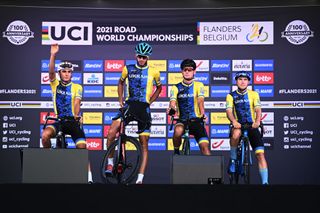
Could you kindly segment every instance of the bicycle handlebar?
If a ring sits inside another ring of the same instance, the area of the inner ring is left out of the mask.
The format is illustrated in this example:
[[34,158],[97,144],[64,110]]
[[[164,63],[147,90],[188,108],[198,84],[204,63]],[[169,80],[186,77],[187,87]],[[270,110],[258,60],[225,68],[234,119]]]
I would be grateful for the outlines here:
[[76,121],[78,121],[79,122],[81,118],[82,117],[73,118],[75,117],[53,117],[48,115],[50,115],[49,111],[45,118],[45,123],[43,127],[43,129],[45,129],[47,125],[49,120],[51,120],[61,122]]
[[[244,123],[246,124],[241,124],[241,131],[248,130],[252,129],[252,123]],[[261,138],[263,137],[264,133],[264,127],[262,122],[260,122],[260,124],[258,128],[260,128]],[[235,127],[231,124],[230,125],[230,130],[233,128]],[[230,132],[230,137],[231,135],[231,130]]]
[[200,118],[196,117],[198,118],[193,118],[181,119],[176,117],[176,119],[174,116],[176,112],[173,108],[171,108],[168,114],[169,115],[171,116],[170,120],[171,120],[170,128],[170,132],[173,128],[173,122],[176,121],[180,121],[184,123],[184,122],[188,123],[196,121],[199,121],[204,122],[205,118],[205,115],[204,115]]

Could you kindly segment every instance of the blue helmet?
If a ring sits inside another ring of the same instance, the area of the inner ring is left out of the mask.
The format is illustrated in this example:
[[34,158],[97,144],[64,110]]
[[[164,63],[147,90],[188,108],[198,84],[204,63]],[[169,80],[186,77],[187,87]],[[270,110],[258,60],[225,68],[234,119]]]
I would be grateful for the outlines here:
[[249,82],[251,80],[251,76],[250,76],[249,72],[244,71],[241,71],[237,72],[235,76],[235,80],[236,80],[240,77],[244,77],[248,78]]
[[152,53],[152,48],[148,43],[142,42],[138,44],[137,44],[135,48],[135,50],[136,54],[144,56],[150,56]]

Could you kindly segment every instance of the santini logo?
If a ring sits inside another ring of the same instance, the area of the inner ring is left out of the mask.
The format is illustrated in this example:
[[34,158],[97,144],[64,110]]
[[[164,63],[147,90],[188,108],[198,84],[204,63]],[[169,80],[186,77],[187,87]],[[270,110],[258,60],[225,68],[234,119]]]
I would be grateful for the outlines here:
[[58,43],[61,45],[92,45],[92,23],[90,22],[42,22],[42,45],[50,45],[53,43]]

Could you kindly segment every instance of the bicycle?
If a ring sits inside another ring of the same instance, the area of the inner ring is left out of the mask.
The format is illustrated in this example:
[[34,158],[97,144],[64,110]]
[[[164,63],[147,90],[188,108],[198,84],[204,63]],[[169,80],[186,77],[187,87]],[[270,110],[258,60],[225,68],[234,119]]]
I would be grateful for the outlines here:
[[[51,114],[48,112],[45,118],[45,123],[43,127],[44,130],[48,124],[49,121],[51,120],[57,122],[58,122],[57,128],[58,126],[56,137],[56,144],[55,148],[60,148],[64,149],[68,148],[68,144],[65,137],[65,133],[62,131],[61,124],[64,123],[68,122],[72,122],[75,120],[74,117],[56,117],[48,116]],[[80,117],[75,121],[79,122],[80,118]]]
[[[142,148],[140,142],[136,138],[126,135],[125,130],[126,126],[132,121],[142,121],[135,117],[129,110],[130,106],[126,108],[120,108],[120,123],[119,136],[109,146],[106,153],[103,157],[101,164],[101,175],[104,182],[110,184],[130,184],[135,177],[136,177],[142,161]],[[112,174],[106,174],[105,171],[107,167],[108,163],[108,158],[113,158],[113,165]],[[138,134],[144,131],[147,126],[146,122],[142,122],[145,123],[145,128],[136,132]]]
[[[233,173],[229,174],[230,185],[231,183],[232,185],[234,181],[236,185],[239,183],[239,176],[243,177],[243,180],[245,184],[250,184],[250,168],[252,164],[252,159],[250,147],[250,141],[248,136],[248,132],[252,127],[252,123],[248,123],[241,125],[241,131],[240,142],[238,143],[237,150],[237,157],[235,161],[235,173]],[[259,125],[261,135],[261,139],[263,137],[264,131],[263,125],[261,121],[260,127]],[[232,123],[230,126],[230,138],[231,136],[231,131],[233,127]]]
[[184,133],[182,136],[183,141],[182,145],[182,149],[180,153],[182,155],[190,155],[191,151],[190,144],[190,140],[189,127],[191,123],[199,120],[202,122],[204,122],[204,117],[200,118],[191,118],[191,119],[187,117],[187,119],[183,119],[175,118],[174,115],[176,111],[175,110],[171,108],[168,114],[171,116],[170,132],[173,128],[173,123],[174,121],[178,121],[184,123]]

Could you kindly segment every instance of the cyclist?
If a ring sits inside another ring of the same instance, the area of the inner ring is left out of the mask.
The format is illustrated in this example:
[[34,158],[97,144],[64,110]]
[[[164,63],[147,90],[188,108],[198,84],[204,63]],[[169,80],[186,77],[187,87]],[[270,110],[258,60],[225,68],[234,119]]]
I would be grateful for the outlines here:
[[206,120],[205,114],[204,103],[204,87],[203,83],[194,80],[194,76],[196,71],[196,63],[191,59],[184,59],[180,65],[183,77],[183,81],[173,86],[170,92],[170,100],[169,107],[166,113],[169,113],[170,109],[174,109],[177,113],[179,117],[180,121],[177,122],[175,126],[173,136],[174,154],[180,154],[179,148],[181,144],[185,124],[183,120],[188,119],[198,118],[191,122],[189,126],[189,132],[194,136],[200,147],[201,153],[204,155],[210,155],[209,142],[207,133],[204,124],[204,120]]
[[[137,184],[142,184],[148,159],[148,142],[150,134],[151,121],[150,106],[158,97],[161,91],[160,72],[149,66],[147,62],[152,53],[152,48],[148,43],[142,42],[135,46],[135,50],[136,64],[131,64],[124,67],[118,83],[118,98],[120,106],[126,108],[130,106],[130,112],[135,115],[135,117],[139,119],[138,124],[138,129],[142,131],[139,135],[139,140],[142,146],[142,161],[141,166],[139,169],[138,177],[136,181]],[[107,136],[107,146],[109,146],[115,139],[120,127],[120,113],[114,117]],[[112,173],[113,165],[113,158],[108,158],[108,163],[105,171],[107,175]],[[125,81],[127,85],[127,96],[124,103],[123,101],[124,97],[123,97]],[[156,89],[153,94],[153,83],[156,82]]]
[[230,143],[230,160],[229,164],[228,173],[230,174],[235,172],[235,163],[237,146],[241,135],[241,125],[248,123],[252,124],[252,128],[248,130],[248,134],[251,147],[253,148],[256,157],[258,161],[259,172],[261,177],[262,184],[268,184],[268,169],[267,164],[264,153],[264,146],[263,142],[261,138],[261,134],[258,129],[260,125],[261,119],[261,113],[262,113],[259,94],[257,92],[247,89],[251,78],[249,73],[244,71],[238,71],[235,76],[236,83],[238,88],[234,91],[228,94],[226,98],[226,113],[228,118],[233,126],[231,134]]
[[[59,47],[58,44],[52,44],[51,46],[49,66],[49,72],[50,86],[51,86],[54,109],[56,116],[60,118],[67,119],[68,121],[61,124],[62,131],[66,134],[70,134],[77,148],[82,149],[86,149],[86,140],[84,132],[80,125],[79,120],[81,119],[80,114],[80,108],[82,96],[82,86],[78,84],[71,82],[73,67],[72,63],[65,61],[59,64],[58,68],[58,72],[60,79],[59,81],[56,77],[55,66],[55,61],[56,55],[59,51]],[[42,134],[42,144],[44,148],[51,148],[51,141],[50,139],[56,136],[57,132],[58,123],[56,123],[47,126],[44,130]],[[89,164],[89,182],[92,182],[92,176]]]

